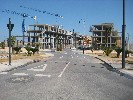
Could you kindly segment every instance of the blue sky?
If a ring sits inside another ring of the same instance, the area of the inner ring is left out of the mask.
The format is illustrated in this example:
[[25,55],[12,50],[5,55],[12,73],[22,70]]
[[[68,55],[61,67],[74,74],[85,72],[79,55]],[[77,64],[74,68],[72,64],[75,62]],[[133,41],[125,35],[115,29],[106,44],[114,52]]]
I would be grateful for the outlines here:
[[[63,25],[63,28],[70,31],[75,30],[75,32],[80,32],[81,34],[85,32],[86,35],[90,35],[90,37],[93,33],[89,32],[89,28],[91,25],[105,23],[114,23],[115,29],[119,31],[121,31],[122,23],[122,0],[0,0],[0,41],[2,41],[7,37],[9,32],[8,31],[7,27],[8,19],[11,18],[11,20],[14,25],[13,32],[12,30],[12,35],[22,35],[22,23],[23,17],[19,15],[16,15],[7,13],[3,13],[2,10],[9,9],[10,11],[14,11],[22,13],[26,13],[32,16],[37,16],[37,20],[35,21],[31,18],[25,18],[25,24],[27,28],[28,26],[29,25],[34,24],[38,22],[40,24],[48,24],[52,25],[56,24]],[[133,0],[125,0],[126,2],[126,33],[130,33],[130,42],[132,42],[133,44],[133,33],[132,29],[133,25],[133,12],[132,14],[133,6]],[[38,9],[42,11],[46,11],[52,13],[56,13],[64,17],[63,19],[58,17],[53,16],[45,13],[43,14],[42,12],[38,12],[20,7],[20,5],[31,8]],[[80,19],[84,19],[85,21],[85,29],[83,23],[78,24]]]

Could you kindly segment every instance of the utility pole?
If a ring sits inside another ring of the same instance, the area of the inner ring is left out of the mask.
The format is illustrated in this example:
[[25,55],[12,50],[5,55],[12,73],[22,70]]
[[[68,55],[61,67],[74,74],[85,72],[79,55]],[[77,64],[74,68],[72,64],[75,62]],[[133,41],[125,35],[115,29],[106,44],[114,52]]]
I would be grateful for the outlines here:
[[125,31],[126,27],[125,22],[125,0],[123,0],[123,19],[122,32],[122,69],[125,68]]
[[9,24],[7,24],[7,26],[9,30],[9,42],[8,40],[9,46],[9,65],[11,65],[11,32],[14,26],[14,24],[11,24],[11,18],[9,18]]

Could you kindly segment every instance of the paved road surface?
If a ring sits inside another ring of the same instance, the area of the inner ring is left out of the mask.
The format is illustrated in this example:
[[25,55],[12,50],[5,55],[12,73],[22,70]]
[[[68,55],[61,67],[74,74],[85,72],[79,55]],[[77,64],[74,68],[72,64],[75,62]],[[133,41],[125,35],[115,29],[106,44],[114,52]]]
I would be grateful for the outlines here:
[[54,52],[55,57],[51,57],[46,60],[28,65],[24,67],[19,68],[5,72],[0,73],[0,100],[133,100],[133,81],[131,77],[127,77],[111,69],[105,65],[105,64],[98,60],[92,57],[86,55],[80,54],[76,51],[67,50],[63,52]]

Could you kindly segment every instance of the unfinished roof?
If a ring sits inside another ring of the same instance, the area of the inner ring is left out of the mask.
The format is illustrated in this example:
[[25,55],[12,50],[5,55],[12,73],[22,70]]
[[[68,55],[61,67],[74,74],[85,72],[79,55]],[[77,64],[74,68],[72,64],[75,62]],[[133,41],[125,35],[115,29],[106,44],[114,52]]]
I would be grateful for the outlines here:
[[104,28],[113,27],[115,25],[112,23],[101,23],[103,24],[91,25],[94,27],[100,30],[102,27],[103,25]]
[[94,26],[114,26],[114,24],[112,23],[101,23],[103,24],[91,25]]

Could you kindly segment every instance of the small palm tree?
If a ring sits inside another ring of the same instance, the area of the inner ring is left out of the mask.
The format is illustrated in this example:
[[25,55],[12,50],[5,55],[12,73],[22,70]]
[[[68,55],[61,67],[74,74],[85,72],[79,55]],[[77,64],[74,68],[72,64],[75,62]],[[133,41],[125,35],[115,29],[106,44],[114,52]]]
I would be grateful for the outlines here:
[[[16,41],[16,37],[15,36],[11,36],[11,46],[13,47],[14,46]],[[9,38],[7,38],[8,45],[9,47]]]
[[39,49],[37,48],[30,48],[30,52],[31,50],[34,56],[35,52],[39,51]]
[[31,51],[31,47],[27,46],[24,48],[26,49],[28,54],[27,55],[27,56],[31,56],[31,52],[29,51]]
[[106,47],[102,50],[105,52],[106,56],[110,56],[108,55],[114,50],[110,47]]
[[117,58],[119,58],[121,51],[122,53],[122,48],[118,47],[117,46],[114,50],[117,52]]
[[[16,37],[15,36],[11,36],[11,43],[10,41],[12,49],[12,53],[14,53],[14,49],[13,49],[16,41]],[[9,47],[9,38],[7,38],[8,45]]]
[[1,42],[1,45],[2,49],[5,49],[5,42]]
[[15,47],[13,48],[16,52],[17,55],[21,49],[21,47]]
[[108,35],[109,37],[112,31],[112,27],[107,27],[105,31],[106,32],[105,35],[105,45],[107,48],[108,39]]

